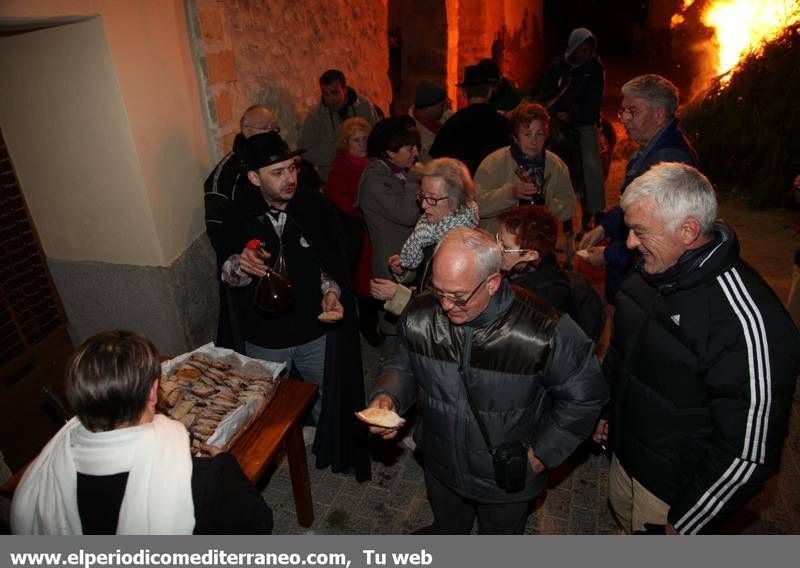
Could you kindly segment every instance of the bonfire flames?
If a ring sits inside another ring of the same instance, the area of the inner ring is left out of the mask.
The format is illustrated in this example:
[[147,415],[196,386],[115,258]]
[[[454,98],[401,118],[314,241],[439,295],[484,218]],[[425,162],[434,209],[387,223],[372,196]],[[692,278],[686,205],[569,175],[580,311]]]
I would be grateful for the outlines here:
[[697,21],[712,31],[711,45],[698,46],[698,51],[709,48],[709,68],[707,80],[717,76],[722,87],[727,84],[738,63],[752,53],[758,53],[762,45],[769,41],[790,25],[800,21],[800,8],[797,0],[684,0],[681,9],[672,17],[671,28],[690,26]]

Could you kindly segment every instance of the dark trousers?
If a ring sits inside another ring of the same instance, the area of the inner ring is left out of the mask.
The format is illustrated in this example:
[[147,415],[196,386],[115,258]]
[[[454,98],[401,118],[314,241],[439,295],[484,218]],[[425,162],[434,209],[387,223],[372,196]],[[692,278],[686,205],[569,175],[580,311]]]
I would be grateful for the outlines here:
[[425,478],[429,501],[433,510],[434,522],[430,532],[434,534],[470,534],[477,514],[479,534],[523,534],[525,528],[530,502],[526,501],[512,503],[492,504],[480,503],[464,498],[442,483],[425,469]]

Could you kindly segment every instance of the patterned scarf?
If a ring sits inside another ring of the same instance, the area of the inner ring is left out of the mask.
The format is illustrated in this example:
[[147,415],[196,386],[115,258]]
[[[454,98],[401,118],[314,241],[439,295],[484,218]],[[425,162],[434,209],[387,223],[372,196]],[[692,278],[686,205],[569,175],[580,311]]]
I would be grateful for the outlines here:
[[544,150],[537,155],[532,157],[525,154],[517,142],[512,140],[510,151],[514,159],[521,168],[528,174],[529,178],[534,184],[540,188],[544,188],[544,181],[545,159]]
[[400,253],[400,263],[405,269],[412,270],[418,267],[424,258],[423,248],[436,243],[450,230],[456,227],[462,227],[475,228],[479,222],[479,211],[476,202],[470,201],[456,211],[450,213],[439,222],[435,224],[431,224],[424,215],[420,217],[412,233],[405,242]]

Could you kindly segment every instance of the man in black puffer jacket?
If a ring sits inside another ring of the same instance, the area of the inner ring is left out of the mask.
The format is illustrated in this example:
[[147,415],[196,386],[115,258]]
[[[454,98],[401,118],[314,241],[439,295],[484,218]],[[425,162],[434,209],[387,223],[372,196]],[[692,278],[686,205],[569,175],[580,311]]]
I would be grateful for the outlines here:
[[[413,436],[423,456],[427,490],[435,520],[432,531],[439,534],[469,534],[477,514],[481,534],[523,533],[530,502],[542,491],[546,483],[545,469],[557,467],[591,431],[607,396],[607,388],[594,353],[594,345],[568,316],[559,317],[526,292],[507,283],[500,274],[501,253],[495,239],[483,230],[456,228],[446,234],[433,254],[431,287],[411,301],[400,320],[398,340],[377,381],[370,406],[404,412],[416,401],[421,419]],[[498,486],[490,448],[516,443],[522,457],[522,479],[516,492]],[[371,428],[386,439],[396,436],[397,429]],[[485,431],[476,420],[476,410]]]
[[799,366],[800,338],[794,325],[773,291],[753,269],[739,258],[739,244],[732,229],[716,222],[717,205],[713,187],[699,171],[685,164],[665,163],[655,166],[632,182],[621,199],[626,224],[630,229],[626,245],[643,256],[637,271],[625,281],[618,295],[612,344],[603,366],[612,385],[612,410],[609,424],[601,420],[594,438],[598,441],[610,436],[613,450],[608,496],[619,519],[627,531],[655,531],[657,526],[668,533],[694,534],[716,532],[727,515],[743,507],[778,469]]

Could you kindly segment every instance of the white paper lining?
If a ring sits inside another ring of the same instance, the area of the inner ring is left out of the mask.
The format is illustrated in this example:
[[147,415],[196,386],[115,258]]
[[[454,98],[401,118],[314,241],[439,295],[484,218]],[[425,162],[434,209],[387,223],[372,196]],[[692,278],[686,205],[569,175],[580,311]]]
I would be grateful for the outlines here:
[[[169,376],[193,354],[201,354],[232,365],[237,371],[247,374],[267,374],[273,376],[277,384],[279,375],[285,370],[286,366],[285,362],[270,362],[252,358],[242,355],[230,349],[216,347],[212,341],[190,352],[185,353],[167,361],[162,362],[162,376]],[[262,401],[256,400],[248,400],[244,405],[237,408],[220,422],[212,436],[207,440],[207,444],[217,447],[222,448],[241,430],[260,408]]]

